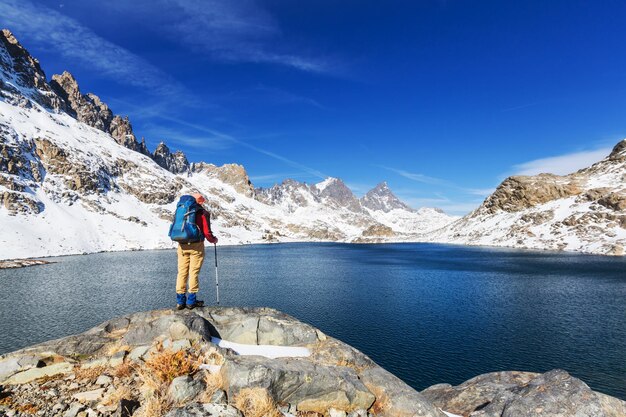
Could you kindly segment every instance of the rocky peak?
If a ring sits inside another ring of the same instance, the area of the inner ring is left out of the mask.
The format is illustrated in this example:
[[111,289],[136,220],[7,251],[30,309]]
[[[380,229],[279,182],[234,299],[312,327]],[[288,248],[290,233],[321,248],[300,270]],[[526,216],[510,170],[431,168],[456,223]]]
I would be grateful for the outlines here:
[[273,205],[280,205],[286,207],[289,212],[295,212],[298,208],[308,206],[310,201],[320,202],[318,195],[319,191],[315,186],[311,186],[293,179],[286,179],[280,184],[276,184],[269,188],[259,188],[254,191],[256,199],[266,204]]
[[192,163],[189,170],[193,173],[204,173],[211,177],[219,179],[220,181],[230,185],[239,193],[249,197],[253,197],[255,193],[254,188],[245,169],[242,165],[234,164],[226,164],[220,167],[203,162]]
[[619,161],[623,162],[626,161],[626,139],[625,139],[616,144],[611,153],[608,158],[613,161]]
[[358,212],[362,211],[359,201],[341,179],[335,178],[330,178],[315,186],[320,190],[319,196],[323,199],[327,199],[332,201],[339,205],[339,206],[348,208],[353,211]]
[[[46,107],[58,110],[64,110],[63,101],[55,94],[47,83],[46,76],[40,65],[38,60],[31,56],[29,52],[20,44],[12,33],[7,29],[3,29],[0,33],[0,70],[1,78],[0,89],[7,91],[13,94],[22,95],[34,100],[40,104]],[[20,101],[19,104],[27,105],[27,102]]]
[[160,142],[152,155],[152,157],[158,165],[175,174],[184,173],[188,172],[190,168],[189,163],[184,153],[179,150],[172,154],[167,146],[164,142]]
[[374,188],[367,193],[360,201],[363,206],[371,210],[380,210],[385,212],[389,212],[395,209],[400,209],[410,211],[414,211],[410,207],[401,201],[389,188],[386,182],[381,182]]
[[51,88],[66,101],[67,113],[74,117],[78,120],[100,130],[109,133],[113,117],[113,113],[106,104],[102,102],[98,96],[90,93],[86,95],[81,94],[77,81],[71,73],[65,71],[62,75],[54,74],[50,83]]

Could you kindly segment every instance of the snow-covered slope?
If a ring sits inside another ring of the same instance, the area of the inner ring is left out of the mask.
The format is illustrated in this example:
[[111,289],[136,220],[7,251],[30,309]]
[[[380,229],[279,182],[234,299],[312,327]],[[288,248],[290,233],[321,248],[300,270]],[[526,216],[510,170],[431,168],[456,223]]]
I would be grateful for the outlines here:
[[[417,211],[401,206],[388,210],[366,207],[339,179],[331,178],[316,186],[288,180],[269,189],[255,189],[242,166],[231,164],[220,167],[202,162],[190,164],[181,152],[171,153],[165,144],[160,144],[154,153],[149,152],[144,142],[137,142],[128,118],[116,116],[93,94],[82,95],[75,79],[68,72],[56,77],[49,84],[39,65],[7,30],[0,34],[0,227],[0,259],[5,259],[131,249],[169,248],[174,247],[166,235],[176,200],[184,193],[199,192],[207,197],[207,205],[213,216],[213,227],[221,243],[232,244],[259,242],[318,240],[372,242],[405,240],[409,235],[433,230],[455,219],[433,210],[423,209]],[[385,197],[390,199],[390,191],[385,189]]]
[[564,176],[542,174],[535,176],[520,176],[507,178],[482,205],[470,214],[442,229],[427,235],[424,240],[475,245],[488,245],[540,249],[562,250],[614,255],[624,255],[626,244],[626,139],[616,145],[610,155],[592,166]]

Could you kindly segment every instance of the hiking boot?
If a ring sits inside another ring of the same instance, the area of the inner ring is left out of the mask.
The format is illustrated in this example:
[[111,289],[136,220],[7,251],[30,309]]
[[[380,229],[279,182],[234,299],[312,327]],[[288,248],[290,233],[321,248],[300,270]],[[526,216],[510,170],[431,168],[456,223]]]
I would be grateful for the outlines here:
[[197,300],[192,304],[187,304],[186,308],[187,307],[189,309],[193,309],[197,307],[203,307],[204,305],[204,301],[198,300]]
[[176,309],[177,310],[182,310],[186,308],[186,305],[184,304],[177,304]]

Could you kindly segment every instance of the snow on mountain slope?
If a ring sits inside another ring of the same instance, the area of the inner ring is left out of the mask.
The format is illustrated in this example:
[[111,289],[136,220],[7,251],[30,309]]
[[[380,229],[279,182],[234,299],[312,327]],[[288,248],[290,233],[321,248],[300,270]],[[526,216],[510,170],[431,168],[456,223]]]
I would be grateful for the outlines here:
[[534,176],[520,176],[507,178],[480,207],[468,215],[442,229],[425,236],[423,240],[474,245],[488,245],[540,249],[561,250],[613,255],[624,255],[626,246],[626,139],[616,145],[609,156],[592,166],[564,176],[545,174]]
[[58,76],[49,84],[39,64],[17,41],[9,31],[0,32],[0,229],[0,259],[48,256],[116,250],[166,248],[174,247],[166,235],[177,199],[182,194],[199,192],[206,196],[213,220],[212,225],[222,244],[286,241],[396,241],[417,230],[433,230],[447,216],[437,213],[396,210],[396,214],[365,208],[340,179],[330,178],[318,186],[288,180],[269,189],[254,189],[243,167],[231,163],[220,167],[202,162],[189,164],[183,152],[171,153],[163,142],[152,154],[143,142],[136,141],[129,119],[117,116],[94,94],[82,94],[74,77],[66,72]]

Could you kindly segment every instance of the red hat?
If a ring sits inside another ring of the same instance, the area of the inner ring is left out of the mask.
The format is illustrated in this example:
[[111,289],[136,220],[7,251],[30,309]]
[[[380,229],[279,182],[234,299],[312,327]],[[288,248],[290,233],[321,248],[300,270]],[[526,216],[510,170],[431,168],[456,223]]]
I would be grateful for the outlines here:
[[198,193],[191,194],[196,200],[197,203],[201,205],[205,203],[206,201],[206,200],[202,195]]

